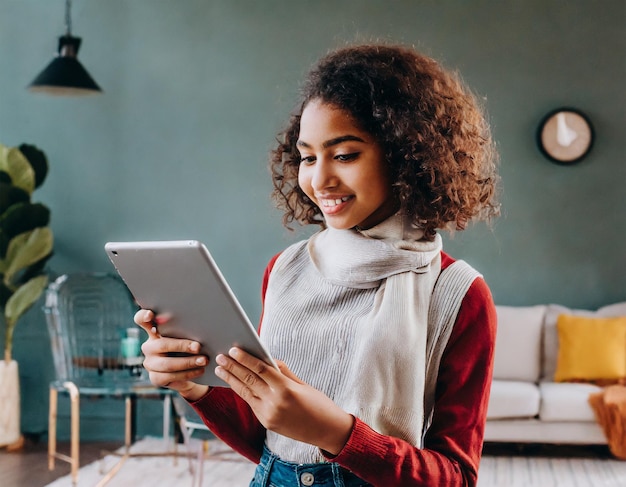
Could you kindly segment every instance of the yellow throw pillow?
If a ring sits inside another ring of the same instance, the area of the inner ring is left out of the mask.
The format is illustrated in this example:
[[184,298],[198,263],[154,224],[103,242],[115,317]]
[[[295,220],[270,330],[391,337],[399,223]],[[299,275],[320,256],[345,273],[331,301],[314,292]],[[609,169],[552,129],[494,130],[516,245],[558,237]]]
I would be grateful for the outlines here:
[[555,382],[595,382],[600,381],[607,382],[619,382],[626,378],[626,317],[606,318],[578,316],[574,315],[560,315],[557,319],[557,327],[559,342],[556,373],[554,378]]

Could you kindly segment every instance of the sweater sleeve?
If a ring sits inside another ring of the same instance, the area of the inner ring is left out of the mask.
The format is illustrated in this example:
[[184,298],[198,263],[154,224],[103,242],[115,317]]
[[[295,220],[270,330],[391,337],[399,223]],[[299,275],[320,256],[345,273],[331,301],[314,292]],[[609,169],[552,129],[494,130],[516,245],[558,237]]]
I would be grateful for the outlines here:
[[451,335],[441,360],[437,385],[433,421],[425,436],[424,449],[419,449],[404,441],[394,437],[379,434],[357,418],[352,433],[342,451],[331,459],[351,471],[364,480],[376,486],[443,486],[447,487],[466,486],[475,486],[481,454],[493,366],[496,325],[496,313],[490,291],[481,277],[474,281],[463,300]]
[[247,403],[229,388],[225,387],[211,387],[203,397],[190,403],[208,428],[214,434],[234,450],[255,463],[259,463],[265,439],[265,429],[258,420]]

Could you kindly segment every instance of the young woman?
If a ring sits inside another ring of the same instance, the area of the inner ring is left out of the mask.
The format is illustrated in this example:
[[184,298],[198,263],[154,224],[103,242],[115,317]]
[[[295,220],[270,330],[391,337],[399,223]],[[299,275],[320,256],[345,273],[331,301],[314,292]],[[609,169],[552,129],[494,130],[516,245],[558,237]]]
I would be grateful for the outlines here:
[[[482,277],[470,266],[443,253],[438,229],[463,230],[471,220],[488,218],[497,214],[495,158],[489,127],[475,99],[455,75],[441,68],[435,61],[405,46],[362,45],[340,49],[322,58],[306,78],[300,103],[272,155],[274,193],[287,225],[293,221],[322,226],[321,232],[284,250],[269,263],[263,279],[263,314],[259,335],[279,364],[278,371],[236,348],[209,365],[197,342],[161,337],[157,330],[159,319],[149,310],[140,310],[134,320],[150,334],[142,348],[152,383],[175,389],[192,404],[212,431],[244,456],[260,464],[250,486],[463,486],[476,485],[491,378],[496,320],[491,294]],[[230,388],[201,386],[192,381],[211,365]],[[187,352],[190,356],[174,358],[170,352]]]

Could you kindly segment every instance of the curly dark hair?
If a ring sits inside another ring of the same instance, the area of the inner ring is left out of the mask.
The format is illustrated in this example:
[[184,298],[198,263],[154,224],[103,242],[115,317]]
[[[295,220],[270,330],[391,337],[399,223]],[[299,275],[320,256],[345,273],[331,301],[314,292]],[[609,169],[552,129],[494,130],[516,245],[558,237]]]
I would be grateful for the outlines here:
[[496,201],[497,173],[497,157],[489,126],[476,98],[464,85],[457,74],[444,69],[434,60],[409,47],[377,44],[345,47],[324,56],[311,70],[302,88],[299,108],[291,115],[288,126],[279,134],[277,147],[271,153],[271,169],[274,187],[272,195],[279,208],[284,210],[283,223],[287,226],[294,221],[324,225],[323,214],[298,186],[299,153],[296,143],[299,136],[301,113],[311,101],[318,100],[348,112],[360,128],[374,136],[381,145],[391,169],[393,191],[401,211],[424,230],[426,238],[433,239],[437,229],[463,230],[470,220],[488,220],[500,212]]

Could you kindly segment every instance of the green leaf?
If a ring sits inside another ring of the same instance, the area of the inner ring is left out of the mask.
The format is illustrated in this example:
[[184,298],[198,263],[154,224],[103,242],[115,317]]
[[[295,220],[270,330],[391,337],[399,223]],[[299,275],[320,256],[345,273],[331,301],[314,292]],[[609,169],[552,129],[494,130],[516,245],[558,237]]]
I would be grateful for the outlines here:
[[4,238],[0,243],[0,258],[6,254],[6,246],[10,239],[20,234],[34,229],[38,227],[43,227],[48,225],[50,220],[50,211],[45,205],[38,203],[34,204],[28,203],[16,203],[7,209],[5,213],[0,215],[0,230],[4,233]]
[[30,201],[30,195],[22,189],[14,186],[10,184],[0,181],[0,215],[4,213],[9,207],[17,203],[25,203]]
[[0,273],[4,273],[6,266],[4,262],[4,259],[10,238],[6,234],[0,226]]
[[47,227],[40,227],[32,231],[21,234],[13,238],[9,243],[6,257],[4,260],[6,264],[4,280],[5,284],[9,287],[15,274],[40,260],[51,253],[53,245],[53,238],[52,231]]
[[[18,286],[21,285],[32,278],[45,273],[44,270],[47,263],[49,259],[53,256],[53,252],[52,252],[34,264],[30,265],[24,272],[19,272],[19,278],[13,282],[14,286]],[[0,290],[1,293],[1,287]]]
[[13,185],[21,188],[26,191],[29,195],[34,191],[35,185],[35,173],[28,160],[18,148],[12,147],[0,146],[0,170],[7,172],[10,175]]
[[0,282],[0,308],[4,309],[8,300],[12,295],[14,293],[10,289],[5,286],[3,282]]
[[41,275],[30,280],[19,288],[8,300],[5,309],[5,318],[8,324],[15,326],[20,316],[30,308],[38,299],[48,283],[48,277],[45,275]]
[[29,162],[34,171],[35,179],[35,188],[39,188],[47,176],[48,170],[48,162],[44,152],[37,148],[36,146],[28,144],[20,144],[19,149]]

